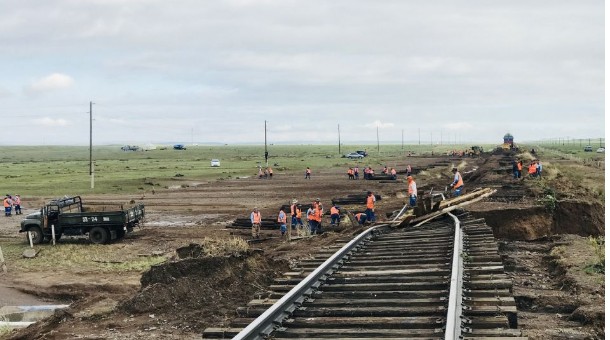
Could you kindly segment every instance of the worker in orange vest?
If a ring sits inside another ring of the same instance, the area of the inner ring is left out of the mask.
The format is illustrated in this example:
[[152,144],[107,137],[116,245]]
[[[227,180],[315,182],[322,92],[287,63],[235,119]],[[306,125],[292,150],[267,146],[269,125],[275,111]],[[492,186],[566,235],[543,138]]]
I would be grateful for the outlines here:
[[412,208],[416,206],[417,194],[417,190],[416,183],[411,175],[407,177],[408,188],[409,204]]
[[365,213],[367,217],[367,221],[373,223],[374,223],[376,219],[374,211],[375,201],[375,197],[371,191],[367,191],[366,204],[366,208]]
[[301,206],[296,199],[293,199],[291,207],[291,230],[295,230],[297,225],[299,225],[303,228],[302,215]]
[[522,176],[523,163],[520,159],[517,164],[517,169],[518,173],[517,178],[521,178]]
[[334,204],[333,205],[330,210],[331,224],[332,225],[339,224],[340,222],[340,212],[339,207]]
[[363,225],[366,222],[367,218],[366,214],[362,213],[358,213],[354,216],[358,223],[359,225]]
[[357,180],[359,179],[359,168],[360,167],[356,166],[353,171],[354,173],[354,179]]
[[451,170],[454,174],[454,181],[449,185],[454,188],[453,196],[457,197],[461,195],[464,185],[463,180],[461,175],[456,167],[455,167]]
[[5,216],[7,216],[7,217],[12,215],[12,201],[11,196],[7,194],[4,199],[3,202],[3,203],[5,210]]
[[305,179],[311,179],[311,169],[308,167],[307,166],[305,173]]
[[528,169],[528,173],[530,177],[535,177],[536,175],[536,163],[533,161],[532,161],[529,166]]
[[391,178],[392,180],[396,180],[397,173],[395,169],[393,168],[391,168],[390,171]]
[[348,179],[354,179],[354,175],[353,170],[351,167],[347,170]]
[[14,206],[15,214],[18,215],[22,214],[21,209],[21,202],[20,195],[15,195],[14,202],[13,201]]
[[252,225],[252,237],[257,239],[260,238],[260,230],[262,219],[261,213],[260,213],[256,207],[255,207],[252,212],[250,217]]
[[277,221],[280,223],[280,228],[281,236],[283,239],[286,235],[287,227],[286,225],[287,221],[287,217],[282,207],[279,212]]
[[273,171],[271,167],[268,167],[269,180],[270,179],[272,179],[273,175]]

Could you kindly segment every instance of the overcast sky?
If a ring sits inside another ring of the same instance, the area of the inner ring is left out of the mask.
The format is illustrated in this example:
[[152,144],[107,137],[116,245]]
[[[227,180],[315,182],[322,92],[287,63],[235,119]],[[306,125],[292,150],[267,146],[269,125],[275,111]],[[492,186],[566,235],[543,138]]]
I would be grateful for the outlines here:
[[604,1],[517,0],[503,1],[241,0],[210,1],[192,0],[4,0],[0,2],[0,144],[89,144],[89,102],[93,100],[93,144],[125,144],[177,142],[263,143],[265,119],[270,143],[336,142],[339,123],[342,143],[376,142],[378,129],[381,142],[402,141],[425,141],[500,142],[507,131],[515,135],[515,141],[563,137],[576,138],[603,137],[604,130]]

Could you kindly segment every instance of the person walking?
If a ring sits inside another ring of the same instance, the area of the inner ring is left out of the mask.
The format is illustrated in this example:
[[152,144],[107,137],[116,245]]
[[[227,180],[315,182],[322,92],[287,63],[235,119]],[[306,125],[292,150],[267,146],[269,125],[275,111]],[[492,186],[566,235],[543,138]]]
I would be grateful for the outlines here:
[[270,179],[272,179],[273,175],[273,171],[271,167],[268,167],[269,180]]
[[251,221],[252,225],[252,237],[256,239],[260,238],[260,231],[262,219],[261,214],[255,206],[250,216]]
[[407,178],[408,188],[409,204],[412,208],[416,206],[417,194],[417,190],[416,183],[412,176],[408,176]]
[[15,195],[15,198],[13,203],[14,205],[15,214],[18,215],[22,214],[21,207],[21,199],[19,194]]
[[307,166],[305,173],[305,179],[311,179],[311,169],[308,167]]
[[286,236],[287,228],[286,224],[287,222],[287,217],[283,209],[280,209],[277,220],[280,224],[280,230],[282,239],[283,238]]
[[355,169],[353,171],[354,175],[354,179],[357,180],[359,179],[359,167],[357,166],[353,168]]
[[368,190],[366,200],[366,208],[365,213],[367,217],[367,221],[373,223],[374,223],[376,219],[374,211],[375,202],[375,198],[372,192]]
[[463,180],[461,175],[456,167],[455,167],[451,170],[454,174],[454,179],[452,183],[449,185],[454,188],[453,196],[455,197],[459,196],[462,192],[464,185]]
[[408,164],[406,169],[407,175],[407,176],[411,175],[412,169],[410,165],[411,164]]
[[262,179],[264,175],[263,171],[261,167],[259,167],[258,170],[258,175],[259,179]]
[[338,225],[340,222],[340,212],[339,207],[334,204],[333,205],[330,210],[331,224],[332,225],[334,226],[336,224]]

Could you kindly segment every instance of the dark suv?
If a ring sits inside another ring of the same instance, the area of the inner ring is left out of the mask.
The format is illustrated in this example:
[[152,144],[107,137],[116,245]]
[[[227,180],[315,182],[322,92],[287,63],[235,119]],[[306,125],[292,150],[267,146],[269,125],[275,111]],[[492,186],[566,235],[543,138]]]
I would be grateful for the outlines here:
[[592,146],[588,145],[589,146],[585,146],[584,149],[585,152],[593,152],[593,150]]
[[368,154],[366,151],[359,150],[355,152],[365,157],[369,155]]

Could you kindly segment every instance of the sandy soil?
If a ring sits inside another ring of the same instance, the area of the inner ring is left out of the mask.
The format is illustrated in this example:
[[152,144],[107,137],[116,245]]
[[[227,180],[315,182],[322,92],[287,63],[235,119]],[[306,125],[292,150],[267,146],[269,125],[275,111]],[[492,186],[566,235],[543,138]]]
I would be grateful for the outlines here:
[[[316,172],[310,180],[304,180],[300,174],[276,172],[272,180],[249,178],[195,183],[179,179],[173,189],[152,192],[143,196],[133,195],[120,196],[84,195],[83,201],[144,202],[147,214],[146,223],[123,240],[106,246],[113,259],[156,251],[173,260],[165,270],[145,279],[140,272],[104,273],[74,269],[39,272],[14,272],[0,276],[0,305],[56,301],[73,303],[69,310],[59,311],[50,319],[10,335],[11,339],[52,339],[75,338],[135,339],[142,337],[164,339],[199,338],[203,329],[228,323],[235,316],[235,310],[265,290],[265,283],[281,271],[290,267],[291,261],[313,255],[319,249],[358,231],[349,224],[344,224],[340,230],[309,239],[303,239],[289,243],[279,240],[279,231],[263,231],[263,237],[275,237],[250,246],[261,251],[238,255],[234,260],[216,261],[201,258],[178,260],[175,249],[193,244],[201,244],[204,239],[250,238],[249,231],[228,228],[235,218],[247,218],[255,205],[262,211],[264,218],[275,218],[280,206],[295,198],[306,204],[319,197],[327,210],[332,199],[371,190],[383,198],[377,202],[376,213],[382,221],[386,214],[401,208],[405,200],[406,184],[371,181],[349,181],[345,175],[346,166]],[[514,182],[508,174],[498,174],[496,170],[502,155],[476,159],[420,158],[412,157],[407,161],[416,169],[426,170],[415,177],[419,187],[427,191],[445,187],[451,180],[449,171],[452,164],[461,164],[467,188],[492,187],[499,189],[498,195],[468,209],[489,219],[488,223],[503,241],[506,261],[522,269],[513,271],[517,295],[522,296],[520,322],[535,339],[555,339],[556,333],[537,331],[541,327],[548,329],[573,329],[591,338],[600,337],[599,311],[588,309],[604,299],[604,279],[580,280],[585,274],[566,265],[565,274],[557,274],[558,264],[545,257],[560,243],[570,260],[582,263],[589,261],[592,252],[579,253],[572,250],[583,248],[584,237],[572,235],[568,239],[548,237],[564,232],[562,224],[550,213],[536,205],[535,192],[529,189],[525,182]],[[23,238],[18,232],[19,217],[0,219],[0,244]],[[590,225],[581,234],[603,231],[603,206],[590,208]],[[533,309],[528,297],[543,294],[560,296],[548,307]],[[565,297],[566,286],[560,284],[568,276],[579,294],[567,309],[561,301]],[[29,212],[49,198],[37,197],[26,200],[24,214]],[[519,240],[538,240],[543,245],[538,253],[529,248],[540,245]],[[12,294],[14,288],[31,293],[36,296]],[[358,210],[364,206],[344,206],[345,209]],[[82,242],[62,238],[61,243]],[[499,212],[505,212],[502,218],[492,218]],[[557,309],[561,309],[561,317],[555,316]],[[193,268],[208,268],[201,273]],[[528,280],[537,284],[523,284]],[[565,229],[573,232],[574,226]],[[234,276],[228,272],[243,274]]]

